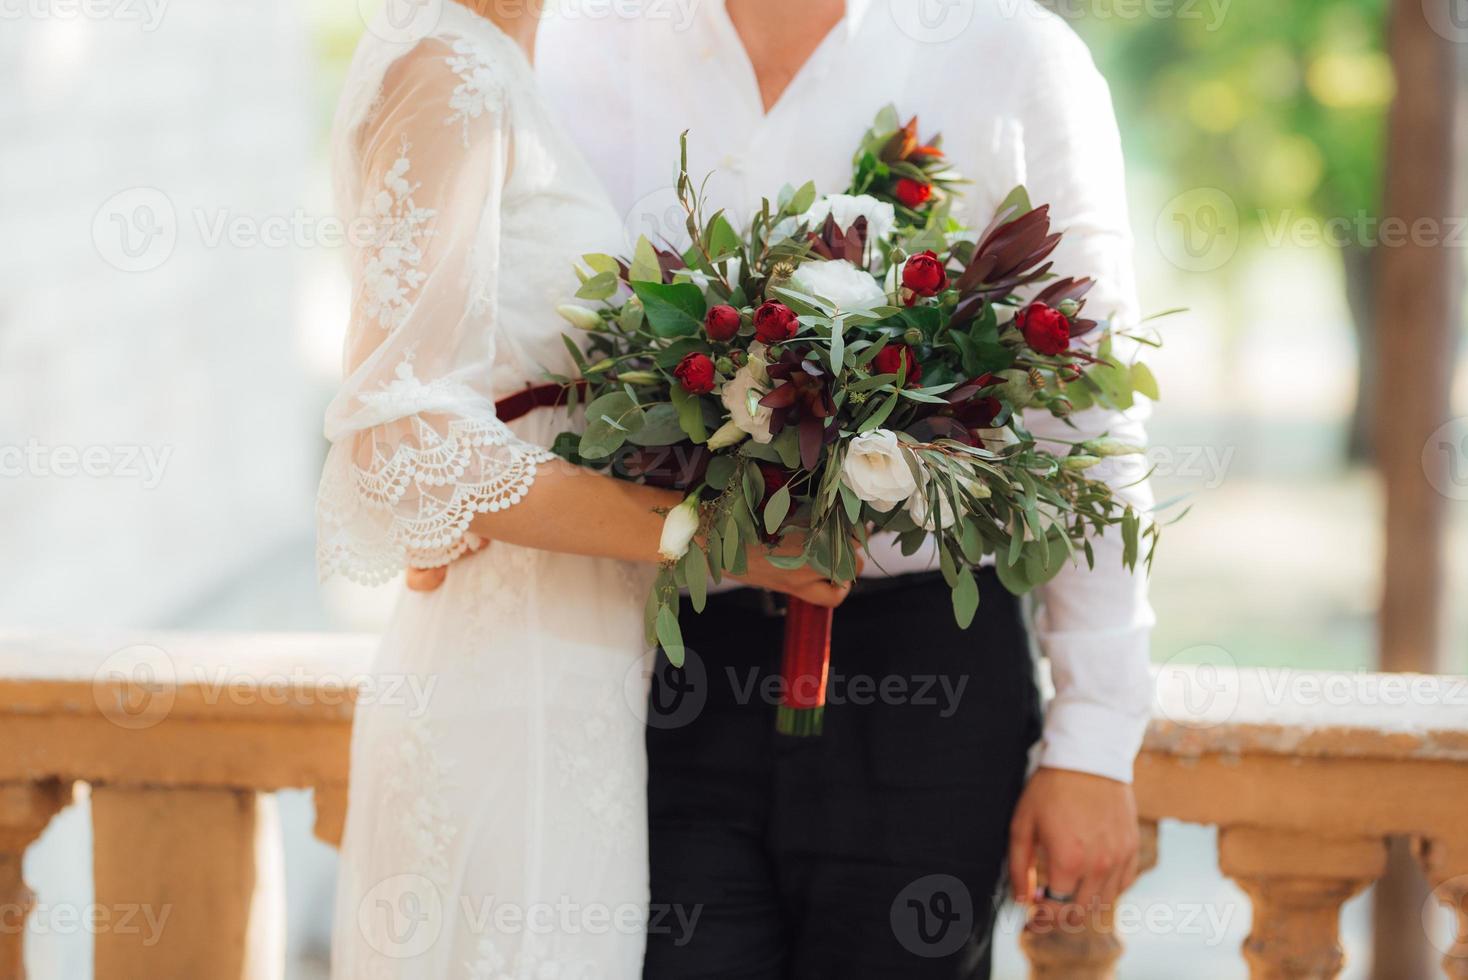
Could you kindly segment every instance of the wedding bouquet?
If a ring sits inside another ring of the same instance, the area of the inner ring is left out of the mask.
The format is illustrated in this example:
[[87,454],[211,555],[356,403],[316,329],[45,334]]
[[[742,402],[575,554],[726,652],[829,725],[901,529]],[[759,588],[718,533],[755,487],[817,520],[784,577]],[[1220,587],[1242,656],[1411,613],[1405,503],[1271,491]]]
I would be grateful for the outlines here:
[[[676,610],[681,589],[701,611],[710,582],[743,572],[749,547],[769,547],[768,560],[781,567],[811,566],[838,582],[855,578],[858,549],[876,532],[895,532],[908,555],[932,541],[960,626],[970,624],[980,599],[973,570],[990,554],[1005,588],[1020,594],[1052,578],[1078,550],[1093,564],[1091,537],[1119,525],[1127,568],[1151,559],[1158,529],[1086,472],[1105,457],[1141,451],[1110,438],[1080,439],[1055,451],[1041,448],[1023,425],[1023,409],[1063,416],[1095,404],[1126,409],[1137,393],[1157,398],[1155,380],[1144,364],[1114,356],[1115,329],[1085,315],[1088,279],[1055,278],[1047,259],[1059,242],[1045,206],[1033,207],[1022,187],[1009,195],[988,227],[974,234],[950,213],[961,183],[935,139],[919,143],[916,119],[903,126],[890,106],[880,113],[855,154],[851,185],[841,194],[821,195],[811,182],[765,201],[742,233],[722,210],[705,215],[703,195],[688,175],[685,133],[678,189],[691,244],[681,253],[641,238],[630,258],[586,254],[577,297],[598,306],[563,305],[561,315],[590,336],[587,344],[566,340],[581,377],[555,379],[587,397],[584,430],[559,436],[554,450],[575,463],[688,493],[666,516],[660,552],[665,560],[647,605],[648,627],[674,665],[684,657]],[[819,732],[829,646],[830,613],[793,600],[788,614],[781,731]]]

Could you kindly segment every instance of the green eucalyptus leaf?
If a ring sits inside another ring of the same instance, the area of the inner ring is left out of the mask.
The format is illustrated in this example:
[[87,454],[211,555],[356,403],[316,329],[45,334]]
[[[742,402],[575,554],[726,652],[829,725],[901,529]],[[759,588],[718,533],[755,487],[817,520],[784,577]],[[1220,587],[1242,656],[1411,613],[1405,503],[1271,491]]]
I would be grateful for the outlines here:
[[742,538],[737,519],[731,511],[726,520],[721,535],[723,550],[723,566],[732,573],[738,574],[741,569],[743,554]]
[[787,469],[793,470],[798,468],[800,464],[799,437],[798,429],[794,427],[787,427],[769,444],[774,450],[778,458],[778,462]]
[[704,421],[704,413],[701,398],[686,391],[680,385],[674,384],[669,389],[672,402],[677,412],[680,426],[685,434],[697,445],[708,441],[708,431]]
[[1023,595],[1031,590],[1031,585],[1025,576],[1022,563],[1012,565],[1005,562],[1001,554],[995,566],[997,576],[1000,582],[1012,595]]
[[701,613],[705,608],[707,593],[708,563],[702,550],[695,542],[682,559],[690,601],[695,611]]
[[791,502],[789,485],[778,488],[771,496],[764,509],[764,522],[767,533],[773,534],[777,531],[788,514]]
[[580,454],[588,459],[601,459],[611,455],[624,444],[627,438],[641,430],[645,417],[643,411],[624,390],[610,392],[595,399],[587,408],[587,422],[578,447]]
[[627,436],[627,441],[639,446],[665,446],[680,442],[686,437],[680,425],[678,410],[672,403],[660,402],[645,407],[643,423],[639,429]]
[[901,395],[901,390],[894,390],[880,406],[858,426],[858,433],[864,433],[880,428],[891,414]]
[[967,629],[972,623],[980,602],[980,596],[976,580],[970,568],[964,567],[958,571],[956,581],[952,588],[952,600],[956,623],[960,628]]
[[685,650],[676,612],[668,605],[664,604],[659,607],[656,617],[656,637],[670,663],[676,667],[681,667],[685,659]]
[[715,455],[710,461],[705,476],[705,482],[712,488],[720,491],[724,489],[735,472],[736,466],[734,458],[729,455]]

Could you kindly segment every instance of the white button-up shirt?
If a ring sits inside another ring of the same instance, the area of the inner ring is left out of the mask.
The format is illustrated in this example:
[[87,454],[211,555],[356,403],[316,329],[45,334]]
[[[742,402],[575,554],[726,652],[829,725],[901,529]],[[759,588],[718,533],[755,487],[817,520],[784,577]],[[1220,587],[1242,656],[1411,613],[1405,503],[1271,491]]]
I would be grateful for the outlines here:
[[[922,138],[940,131],[954,167],[970,180],[956,211],[968,226],[984,227],[1007,192],[1023,183],[1036,204],[1049,203],[1054,226],[1066,234],[1053,259],[1058,274],[1095,277],[1087,313],[1134,325],[1137,314],[1120,145],[1108,89],[1083,45],[1063,21],[1028,0],[848,0],[846,16],[826,37],[769,111],[765,112],[752,65],[722,0],[566,0],[566,8],[548,13],[537,45],[537,72],[551,104],[601,176],[631,234],[685,244],[684,216],[675,195],[679,134],[688,129],[689,169],[696,180],[711,172],[706,205],[746,219],[764,197],[811,179],[825,193],[845,190],[856,145],[880,108],[893,103],[903,117],[918,114]],[[1119,535],[1096,541],[1094,570],[1076,563],[1037,591],[1033,633],[1050,664],[1056,694],[1048,706],[1039,764],[1129,781],[1151,705],[1148,641],[1152,621],[1144,575],[1123,570]],[[1126,415],[1093,409],[1072,417],[1075,428],[1042,413],[1028,413],[1023,421],[1037,437],[1076,440],[1104,432],[1140,445],[1142,409]],[[1152,503],[1136,457],[1110,461],[1097,474],[1143,511]],[[931,552],[904,558],[891,542],[874,545],[868,573],[880,575],[933,567]],[[975,632],[975,656],[983,656],[983,637]]]

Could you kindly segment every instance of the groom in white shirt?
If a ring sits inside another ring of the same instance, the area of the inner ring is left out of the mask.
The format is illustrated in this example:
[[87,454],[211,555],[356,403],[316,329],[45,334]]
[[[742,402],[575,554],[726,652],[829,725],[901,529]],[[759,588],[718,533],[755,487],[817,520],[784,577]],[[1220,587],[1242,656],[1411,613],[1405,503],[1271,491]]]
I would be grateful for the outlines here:
[[[1151,703],[1147,643],[1152,620],[1142,577],[1122,570],[1116,541],[1102,541],[1094,565],[1066,569],[1038,593],[1032,633],[1051,665],[1056,692],[1040,725],[1026,630],[1016,605],[988,572],[979,618],[968,632],[952,629],[946,589],[923,552],[910,558],[875,545],[866,580],[837,613],[831,674],[853,681],[850,697],[828,706],[825,736],[801,741],[773,735],[773,708],[748,683],[776,672],[780,620],[763,598],[739,591],[715,597],[705,615],[683,617],[685,638],[701,660],[710,690],[697,718],[649,726],[652,902],[657,907],[698,905],[702,914],[691,938],[650,935],[645,977],[652,978],[982,977],[988,975],[988,942],[1006,867],[1017,899],[1079,905],[1111,902],[1135,874],[1137,831],[1130,776]],[[1107,87],[1069,27],[1028,0],[571,0],[542,25],[536,68],[551,103],[626,214],[629,233],[678,242],[683,222],[673,192],[679,132],[688,128],[691,173],[714,172],[707,199],[737,215],[787,182],[840,191],[848,182],[851,152],[879,107],[919,116],[923,137],[940,130],[954,167],[971,180],[957,211],[981,228],[1009,189],[1022,182],[1067,235],[1054,258],[1058,274],[1096,277],[1087,309],[1134,324],[1136,311],[1119,141]],[[1076,439],[1102,432],[1141,443],[1139,419],[1094,411],[1074,417],[1081,434],[1046,416],[1025,419],[1037,436]],[[859,698],[855,682],[864,677],[902,695]],[[1035,895],[1036,851],[1047,855],[1048,888]],[[949,695],[921,704],[915,693],[925,680]],[[1151,504],[1144,484],[1121,491],[1142,510]],[[1136,480],[1119,462],[1109,478],[1119,487]],[[1029,751],[1038,736],[1037,768],[1026,782]]]

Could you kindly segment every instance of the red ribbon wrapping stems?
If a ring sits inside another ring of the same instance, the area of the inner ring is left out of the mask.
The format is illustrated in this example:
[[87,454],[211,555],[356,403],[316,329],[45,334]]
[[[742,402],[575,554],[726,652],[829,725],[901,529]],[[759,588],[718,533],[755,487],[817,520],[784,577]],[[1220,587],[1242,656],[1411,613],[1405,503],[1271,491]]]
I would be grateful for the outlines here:
[[776,719],[777,731],[784,735],[803,736],[820,735],[822,731],[830,655],[833,609],[812,604],[793,597],[787,603],[781,676],[783,689]]
[[[777,730],[783,734],[797,736],[814,736],[822,733],[830,653],[833,610],[790,597],[787,605],[782,664],[783,693],[777,711]],[[583,380],[570,385],[550,384],[528,387],[496,402],[498,418],[505,423],[520,418],[537,408],[567,405],[572,388],[583,394],[588,386]]]

